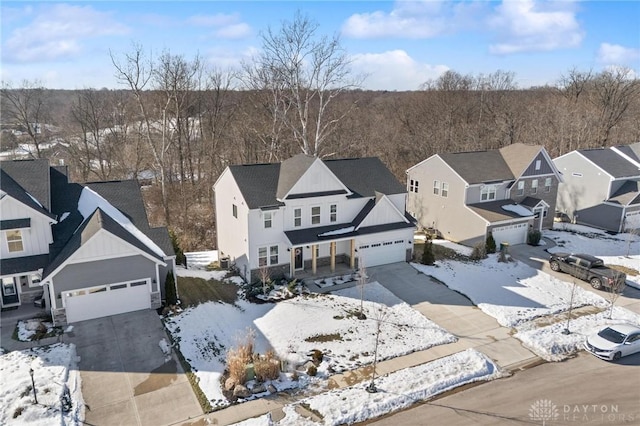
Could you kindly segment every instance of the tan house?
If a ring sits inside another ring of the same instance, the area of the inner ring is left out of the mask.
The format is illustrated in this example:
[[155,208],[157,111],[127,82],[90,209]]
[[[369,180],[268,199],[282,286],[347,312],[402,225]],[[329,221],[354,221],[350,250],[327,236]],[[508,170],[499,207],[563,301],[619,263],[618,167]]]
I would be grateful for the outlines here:
[[561,177],[545,149],[541,146],[524,145],[517,143],[497,150],[436,154],[408,169],[407,174],[408,199],[407,209],[417,220],[420,227],[425,229],[430,228],[438,231],[446,239],[468,245],[472,245],[485,240],[490,231],[497,243],[508,243],[512,245],[525,243],[529,229],[541,230],[552,227],[558,187]]

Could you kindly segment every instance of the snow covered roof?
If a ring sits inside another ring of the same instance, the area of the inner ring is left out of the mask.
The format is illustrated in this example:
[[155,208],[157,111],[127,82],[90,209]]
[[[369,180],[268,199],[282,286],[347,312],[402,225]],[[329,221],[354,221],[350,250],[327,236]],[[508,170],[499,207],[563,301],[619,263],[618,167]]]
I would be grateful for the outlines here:
[[518,204],[507,204],[501,206],[502,209],[508,211],[515,213],[520,216],[525,217],[533,216],[533,214],[530,210],[523,206]]

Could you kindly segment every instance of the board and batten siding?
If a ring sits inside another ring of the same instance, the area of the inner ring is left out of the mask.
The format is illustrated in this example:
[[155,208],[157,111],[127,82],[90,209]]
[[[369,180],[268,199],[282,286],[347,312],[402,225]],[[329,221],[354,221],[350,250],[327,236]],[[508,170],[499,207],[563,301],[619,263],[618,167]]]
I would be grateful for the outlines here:
[[102,285],[146,279],[152,280],[156,278],[156,263],[149,259],[141,255],[136,255],[112,259],[108,259],[79,263],[73,263],[65,265],[51,280],[55,295],[54,299],[55,304],[54,308],[62,308],[61,293],[67,291]]
[[[541,151],[528,167],[522,172],[521,177],[528,177],[544,175],[551,175],[555,173],[552,167],[549,163],[547,159]],[[540,161],[540,169],[536,170],[535,167],[537,161]]]
[[24,252],[9,252],[5,231],[0,231],[0,256],[5,259],[9,258],[22,257],[49,253],[49,246],[53,241],[52,237],[51,222],[52,220],[8,196],[5,196],[0,202],[2,210],[2,220],[24,219],[30,218],[30,227],[21,229],[22,235]]

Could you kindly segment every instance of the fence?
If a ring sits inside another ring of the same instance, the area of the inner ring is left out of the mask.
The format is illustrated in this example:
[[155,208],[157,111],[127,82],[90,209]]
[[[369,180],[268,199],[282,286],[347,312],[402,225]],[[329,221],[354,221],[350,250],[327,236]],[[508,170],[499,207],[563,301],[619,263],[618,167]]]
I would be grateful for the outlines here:
[[201,268],[206,266],[213,262],[217,262],[219,259],[217,250],[212,250],[210,251],[188,252],[184,253],[186,261],[186,265],[187,269],[197,268]]

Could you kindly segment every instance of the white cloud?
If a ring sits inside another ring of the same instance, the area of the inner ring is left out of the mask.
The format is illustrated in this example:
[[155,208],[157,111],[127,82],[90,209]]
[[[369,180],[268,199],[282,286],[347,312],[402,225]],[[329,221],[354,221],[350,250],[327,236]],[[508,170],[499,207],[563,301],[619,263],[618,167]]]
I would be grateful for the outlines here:
[[434,1],[423,1],[413,2],[397,1],[391,12],[375,11],[375,12],[355,14],[348,18],[342,28],[342,34],[349,37],[360,38],[400,37],[405,38],[429,38],[445,33],[450,33],[460,28],[471,29],[477,19],[472,18],[486,6],[482,3],[465,3]]
[[630,48],[619,45],[606,43],[601,43],[600,47],[597,54],[598,61],[605,64],[616,64],[620,65],[625,64],[629,64],[640,59],[640,49],[634,48]]
[[251,35],[252,33],[251,27],[245,23],[237,23],[239,24],[228,25],[220,28],[215,32],[215,36],[220,38],[231,39],[238,39],[245,38]]
[[536,51],[547,51],[578,46],[584,38],[584,32],[576,19],[575,5],[570,1],[538,2],[531,0],[510,1],[505,0],[502,4],[496,7],[494,15],[489,18],[489,27],[497,33],[498,42],[490,46],[490,52],[496,54],[506,54]]
[[417,90],[421,84],[430,79],[435,79],[450,68],[443,65],[432,65],[420,63],[411,58],[404,50],[394,50],[381,53],[371,53],[352,55],[352,67],[355,74],[366,74],[368,76],[364,83],[365,88],[371,90],[395,90],[399,91],[412,90]]
[[111,14],[100,12],[89,6],[78,6],[66,4],[58,4],[50,6],[45,6],[37,11],[28,25],[14,29],[4,45],[3,54],[3,59],[18,62],[30,62],[42,60],[50,60],[77,55],[83,50],[83,44],[88,38],[112,35],[120,35],[128,33],[128,28],[112,19]]
[[239,39],[248,37],[252,34],[252,30],[249,24],[242,22],[238,14],[216,14],[214,15],[194,15],[187,19],[186,24],[203,27],[210,27],[215,29],[214,36],[218,38],[231,39]]

